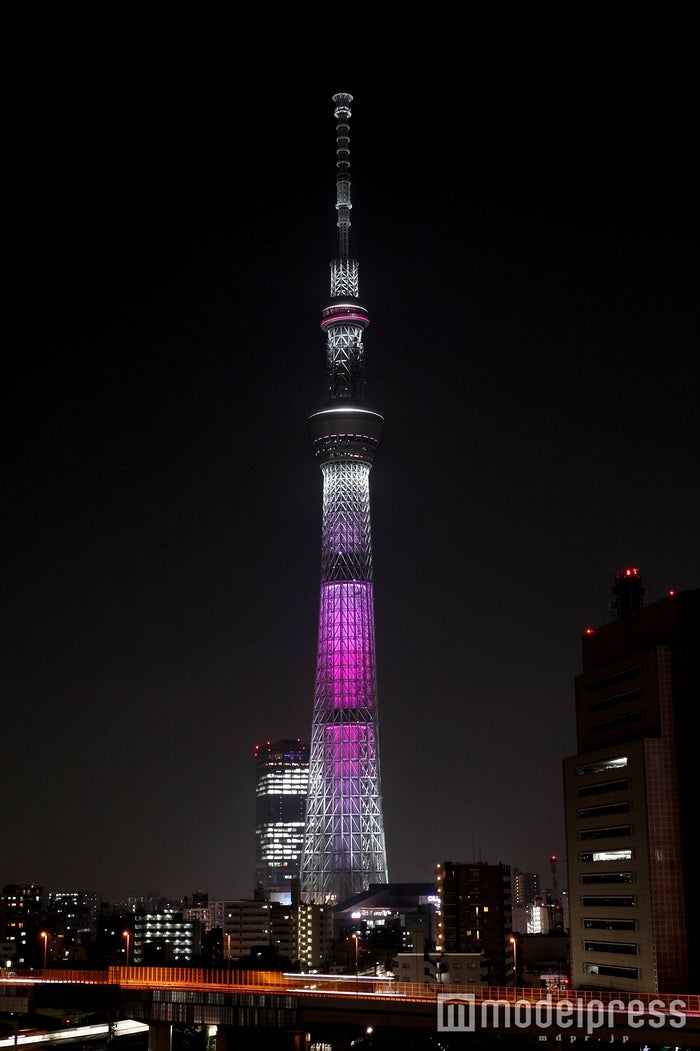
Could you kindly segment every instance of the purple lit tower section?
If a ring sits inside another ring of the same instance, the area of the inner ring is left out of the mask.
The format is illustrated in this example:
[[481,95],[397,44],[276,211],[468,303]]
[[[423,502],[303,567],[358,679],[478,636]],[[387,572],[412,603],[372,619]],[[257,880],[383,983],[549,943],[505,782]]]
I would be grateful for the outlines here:
[[368,888],[371,883],[388,883],[383,819],[379,756],[369,476],[382,431],[383,417],[363,405],[363,334],[370,321],[366,309],[358,302],[358,263],[349,257],[350,194],[349,126],[351,94],[333,95],[337,145],[337,221],[340,253],[331,263],[330,302],[323,312],[321,326],[325,334],[329,382],[327,407],[309,418],[309,434],[323,480],[322,564],[317,666],[304,843],[301,864],[301,896],[308,903],[338,903]]

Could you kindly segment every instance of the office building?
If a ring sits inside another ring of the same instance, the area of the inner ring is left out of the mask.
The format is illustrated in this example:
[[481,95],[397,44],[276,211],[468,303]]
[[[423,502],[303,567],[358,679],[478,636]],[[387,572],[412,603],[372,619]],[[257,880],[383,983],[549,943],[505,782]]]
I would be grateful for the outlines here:
[[223,902],[223,958],[226,964],[236,965],[240,961],[257,954],[263,954],[267,957],[275,956],[294,966],[298,960],[297,908],[277,902],[255,899],[240,899]]
[[617,575],[610,608],[616,619],[582,637],[582,673],[575,679],[577,754],[563,760],[567,843],[572,987],[670,993],[700,989],[698,899],[691,882],[691,862],[697,843],[697,749],[700,700],[700,589],[674,594],[643,607],[644,588],[636,568]]
[[144,964],[155,966],[191,963],[201,952],[202,925],[197,921],[185,920],[181,913],[167,913],[136,914],[134,918],[133,951],[133,964],[138,965]]
[[303,844],[309,767],[308,747],[297,739],[269,742],[255,746],[256,780],[255,827],[255,881],[256,893],[259,897],[290,905],[293,883],[299,880],[301,853]]

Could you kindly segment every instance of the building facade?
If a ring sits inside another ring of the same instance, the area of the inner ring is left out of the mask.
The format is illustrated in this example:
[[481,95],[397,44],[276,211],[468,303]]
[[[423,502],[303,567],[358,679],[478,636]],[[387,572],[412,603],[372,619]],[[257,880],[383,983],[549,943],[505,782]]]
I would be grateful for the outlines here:
[[255,746],[256,782],[255,827],[255,877],[256,895],[269,900],[291,905],[292,885],[299,880],[301,855],[303,845],[309,770],[308,746],[297,739],[269,742]]
[[582,637],[582,672],[576,679],[577,754],[564,760],[563,767],[567,839],[572,987],[627,991],[688,992],[700,988],[697,946],[700,937],[698,895],[691,891],[691,859],[697,839],[697,800],[696,751],[700,702],[700,590],[677,593],[642,608],[640,582],[633,578],[634,590],[610,605],[618,619]]
[[510,866],[501,863],[492,865],[482,862],[469,864],[446,861],[436,867],[436,881],[439,900],[437,928],[437,951],[448,953],[481,953],[484,958],[487,983],[491,985],[513,985],[515,980],[516,951],[513,946]]
[[485,962],[481,953],[446,953],[426,952],[419,953],[401,952],[396,955],[395,974],[397,981],[411,983],[432,984],[436,982],[443,984],[473,985],[486,984],[487,979]]
[[246,958],[260,954],[279,957],[293,965],[298,961],[298,910],[296,906],[287,906],[282,903],[256,899],[241,899],[223,902],[223,957],[225,964],[234,966]]
[[328,905],[306,904],[301,903],[297,907],[296,913],[297,919],[298,957],[300,967],[303,972],[313,972],[328,973],[330,969],[329,961],[332,949],[334,933],[332,906]]
[[201,953],[202,924],[197,921],[185,920],[181,913],[156,913],[152,914],[135,914],[133,926],[133,963],[137,965],[146,964],[152,966],[174,965],[190,963]]
[[11,952],[6,954],[12,958],[13,966],[19,967],[38,966],[51,961],[48,931],[45,930],[44,895],[43,887],[29,883],[5,884],[0,895],[0,941],[11,946]]
[[97,916],[100,903],[99,895],[94,892],[80,891],[56,891],[48,893],[47,918],[47,930],[49,934],[49,958],[56,961],[81,960],[85,958],[84,946],[95,939]]
[[383,429],[383,417],[364,405],[364,331],[369,323],[368,312],[359,302],[358,265],[349,253],[350,201],[349,125],[351,94],[333,95],[337,147],[336,208],[339,239],[338,257],[331,262],[330,302],[323,311],[321,325],[326,338],[326,360],[329,379],[326,407],[309,418],[308,431],[323,480],[322,557],[318,644],[305,833],[301,870],[301,898],[308,903],[339,903],[375,883],[388,883],[380,774],[369,477]]
[[511,893],[513,906],[525,906],[533,902],[540,894],[540,888],[539,873],[523,872],[515,867],[511,874]]

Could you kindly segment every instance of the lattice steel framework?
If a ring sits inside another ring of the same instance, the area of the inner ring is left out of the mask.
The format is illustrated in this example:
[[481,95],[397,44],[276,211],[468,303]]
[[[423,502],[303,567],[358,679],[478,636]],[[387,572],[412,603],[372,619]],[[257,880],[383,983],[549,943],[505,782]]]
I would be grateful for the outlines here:
[[374,883],[388,883],[380,777],[369,476],[382,431],[383,417],[363,405],[363,333],[370,321],[366,309],[359,304],[358,263],[349,257],[350,198],[349,127],[351,95],[333,95],[337,148],[337,223],[339,231],[339,257],[331,262],[330,304],[323,311],[321,326],[326,335],[326,359],[329,376],[328,406],[308,419],[309,433],[323,479],[322,565],[317,665],[304,842],[301,865],[301,895],[306,902],[330,903],[343,901]]

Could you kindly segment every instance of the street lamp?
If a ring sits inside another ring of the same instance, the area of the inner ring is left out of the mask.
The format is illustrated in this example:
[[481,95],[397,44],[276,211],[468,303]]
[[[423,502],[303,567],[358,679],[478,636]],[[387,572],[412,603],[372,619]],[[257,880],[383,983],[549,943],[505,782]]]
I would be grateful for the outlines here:
[[125,951],[125,963],[128,968],[129,965],[129,957],[130,937],[130,933],[127,929],[121,933],[126,942]]
[[47,931],[41,931],[40,936],[43,940],[43,968],[46,969],[47,967],[47,957],[48,935]]
[[226,933],[227,949],[227,966],[230,973],[231,967],[231,936],[230,932]]
[[359,947],[359,941],[360,937],[358,933],[354,932],[351,936],[355,943],[355,973],[358,973]]
[[513,955],[514,977],[514,986],[517,987],[518,980],[517,971],[517,939],[514,937],[510,937],[510,942],[513,948]]

